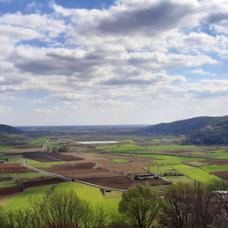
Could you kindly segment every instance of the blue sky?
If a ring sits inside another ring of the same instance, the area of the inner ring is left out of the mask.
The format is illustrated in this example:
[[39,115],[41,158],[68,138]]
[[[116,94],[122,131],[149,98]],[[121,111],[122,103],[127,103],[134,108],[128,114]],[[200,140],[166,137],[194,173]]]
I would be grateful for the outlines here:
[[102,9],[110,7],[114,2],[113,0],[83,0],[59,0],[53,1],[41,0],[37,1],[25,0],[16,1],[18,0],[2,0],[0,1],[1,7],[1,14],[8,13],[15,13],[19,11],[23,13],[23,14],[27,14],[33,12],[38,9],[42,10],[41,13],[48,13],[53,12],[52,8],[49,6],[53,3],[55,3],[62,6],[62,7],[72,9],[76,8],[95,9]]
[[227,75],[228,53],[228,2],[224,0],[162,0],[107,0],[103,1],[95,0],[42,0],[38,1],[24,0],[0,0],[0,123],[19,125],[124,124],[151,124],[170,121],[204,115],[219,116],[228,114],[228,79]]

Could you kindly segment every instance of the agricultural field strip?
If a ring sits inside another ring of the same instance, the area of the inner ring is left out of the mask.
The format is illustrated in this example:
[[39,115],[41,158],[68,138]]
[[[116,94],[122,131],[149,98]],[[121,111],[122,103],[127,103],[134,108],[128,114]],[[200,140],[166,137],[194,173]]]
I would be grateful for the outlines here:
[[114,188],[110,187],[107,187],[98,185],[83,181],[79,180],[78,180],[74,178],[73,179],[68,177],[53,173],[39,169],[29,166],[26,165],[25,160],[22,159],[22,166],[23,166],[33,171],[38,172],[52,176],[62,179],[66,181],[76,182],[78,183],[87,185],[98,188],[106,188],[112,190],[124,192],[128,190]]
[[47,137],[40,137],[42,138],[35,139],[30,141],[27,145],[30,146],[41,146],[42,147],[46,141],[47,139]]
[[0,151],[5,151],[6,150],[15,148],[15,146],[0,146]]
[[157,164],[157,166],[152,166],[151,165],[150,170],[156,173],[157,172],[161,172],[173,170],[176,170],[181,173],[185,175],[193,180],[203,183],[207,183],[212,180],[218,180],[219,178],[211,174],[206,170],[200,167],[199,168],[191,166],[186,164],[182,164],[182,162],[191,161],[195,161],[204,160],[201,158],[196,158],[188,157],[190,158],[182,157],[177,157],[160,155],[143,155],[141,156],[146,157],[160,159],[162,160],[152,160],[153,163]]
[[45,150],[49,141],[50,137],[48,137],[45,143],[42,148],[42,151],[46,151]]
[[0,182],[0,188],[9,187],[11,187],[16,186],[16,182],[12,181],[4,181]]
[[115,159],[112,161],[119,163],[126,163],[130,161],[123,159],[122,159]]
[[[124,151],[122,150],[123,148],[116,149],[117,146],[110,146],[114,149],[108,150],[111,153],[115,153],[115,154],[119,153],[120,155],[124,152],[126,154],[134,154],[139,156],[156,158],[162,160],[153,160],[153,163],[158,164],[160,164],[159,168],[160,172],[162,168],[163,171],[170,170],[176,170],[190,178],[190,179],[204,183],[208,183],[211,179],[219,179],[216,176],[209,174],[207,170],[204,170],[201,168],[194,167],[186,164],[182,164],[182,162],[191,162],[204,160],[206,157],[193,156],[181,155],[169,154],[153,153],[149,154],[148,152],[145,153],[141,151],[143,147],[136,146],[132,145],[132,148],[126,147],[128,148]],[[157,166],[152,166],[151,169],[152,171],[156,171],[158,170]],[[141,152],[134,152],[140,150]],[[159,147],[164,149],[164,145],[163,147]],[[134,148],[133,151],[130,149]],[[177,146],[174,146],[171,148],[175,147]],[[190,148],[192,147],[191,145]]]
[[149,146],[141,146],[134,144],[124,144],[120,145],[104,146],[99,146],[95,147],[99,150],[101,150],[111,152],[119,152],[123,153],[128,152],[149,152],[152,150],[156,151],[164,150],[170,151],[168,150],[183,149],[192,149],[196,148],[197,149],[198,147],[194,145],[185,145],[187,146],[181,145],[167,145]]
[[193,180],[190,178],[186,176],[167,176],[163,179],[167,179],[165,180],[172,182],[174,184],[181,183],[179,182],[186,183],[193,183]]
[[[166,156],[179,157],[194,158],[202,160],[204,159],[208,159],[217,158],[216,156],[211,157],[209,156],[205,156],[205,152],[201,154],[190,154],[192,155],[186,154],[187,155],[179,154],[175,154],[165,153],[161,151],[162,152],[155,152],[149,151],[145,152],[145,150],[140,150],[136,152],[132,151],[109,151],[96,147],[98,153],[102,153],[107,154],[107,153],[111,154],[120,155],[120,156],[124,154],[127,155],[146,155],[144,156],[151,155],[161,155]],[[222,158],[220,159],[224,159],[226,158]],[[218,158],[220,158],[219,156]]]
[[227,171],[228,169],[228,165],[210,165],[202,167],[203,169],[209,172],[220,171]]
[[[228,151],[225,149],[219,150],[215,150],[215,148],[207,148],[205,151],[205,147],[193,145],[159,145],[141,146],[134,143],[128,143],[130,144],[114,145],[110,145],[96,146],[96,149],[107,153],[117,153],[122,154],[120,153],[131,154],[154,154],[161,155],[159,154],[174,156],[179,155],[177,156],[201,158],[203,157],[206,159],[218,158],[219,159],[228,159]],[[185,154],[180,154],[178,152],[182,150],[187,150]],[[174,154],[169,154],[169,150],[170,152],[175,151],[179,154],[177,154],[173,153]]]
[[12,156],[4,155],[0,155],[0,159],[7,159],[9,160],[6,162],[10,163],[20,163],[19,158],[19,156],[14,156],[10,155]]
[[27,179],[36,178],[50,176],[45,174],[34,172],[29,172],[27,173],[2,173],[0,174],[0,178],[5,178],[9,177],[7,178],[20,179]]
[[[90,203],[92,207],[97,208],[95,207],[103,206],[106,212],[118,212],[118,205],[121,198],[122,193],[120,192],[116,192],[106,193],[104,197],[100,190],[96,188],[86,185],[77,183],[69,182],[64,182],[66,183],[61,183],[57,185],[56,190],[64,191],[69,191],[73,190],[78,196],[81,199],[86,201]],[[11,211],[17,210],[23,208],[30,208],[32,205],[33,199],[38,199],[44,197],[47,192],[50,191],[53,185],[46,185],[48,186],[35,187],[28,189],[25,191],[9,199],[3,206],[3,210],[7,211]]]
[[53,165],[58,165],[67,164],[67,162],[65,161],[47,162],[41,162],[26,158],[23,158],[29,166],[42,167],[49,167]]

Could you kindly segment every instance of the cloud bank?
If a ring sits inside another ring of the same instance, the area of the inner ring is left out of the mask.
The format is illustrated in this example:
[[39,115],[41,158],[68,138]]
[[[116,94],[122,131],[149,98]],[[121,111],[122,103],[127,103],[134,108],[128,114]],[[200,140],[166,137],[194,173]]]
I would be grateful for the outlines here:
[[[10,13],[5,12],[0,15],[0,96],[1,106],[0,117],[4,122],[21,125],[50,124],[101,124],[154,123],[162,121],[168,121],[200,115],[222,115],[227,114],[228,82],[225,65],[228,55],[228,32],[227,28],[228,20],[228,5],[227,1],[186,0],[182,1],[172,0],[167,1],[153,0],[116,0],[110,8],[100,9],[92,9],[66,8],[51,1],[49,12],[42,12],[41,4],[38,11]],[[33,10],[36,6],[30,2],[27,8]]]

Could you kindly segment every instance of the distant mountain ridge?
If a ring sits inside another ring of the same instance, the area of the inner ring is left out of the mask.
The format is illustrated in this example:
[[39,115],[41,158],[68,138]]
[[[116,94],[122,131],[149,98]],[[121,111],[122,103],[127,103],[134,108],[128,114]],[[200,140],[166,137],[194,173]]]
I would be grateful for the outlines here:
[[224,144],[228,145],[228,116],[218,117],[201,116],[203,117],[198,117],[167,123],[163,123],[146,127],[140,130],[139,133],[143,135],[180,135],[184,135],[188,137],[187,142],[194,144],[208,144],[206,145]]
[[214,144],[221,145],[228,145],[228,116],[224,116],[212,122],[204,127],[201,128],[193,132],[190,137],[190,143],[199,144],[206,144],[210,145]]
[[206,126],[214,121],[216,121],[220,119],[222,117],[213,117],[203,116],[201,117],[197,117],[168,123],[162,123],[155,125],[150,126],[143,129],[143,131],[151,134],[162,135],[189,135],[193,133],[194,131]]
[[15,134],[21,134],[24,132],[14,127],[8,125],[0,124],[0,133]]

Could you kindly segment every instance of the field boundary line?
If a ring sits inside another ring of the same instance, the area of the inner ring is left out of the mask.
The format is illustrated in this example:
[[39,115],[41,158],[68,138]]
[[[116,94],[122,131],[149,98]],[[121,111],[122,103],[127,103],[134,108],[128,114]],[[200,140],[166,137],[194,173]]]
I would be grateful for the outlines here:
[[49,138],[51,137],[48,137],[45,143],[42,148],[43,153],[44,152],[49,141]]
[[101,189],[112,190],[117,191],[126,192],[129,190],[115,188],[102,186],[98,185],[83,181],[73,178],[72,178],[57,174],[46,171],[36,168],[29,166],[27,166],[24,159],[21,159],[21,166],[33,171],[45,174],[56,177],[62,179],[66,181],[79,183],[94,187]]
[[96,150],[97,153],[106,154],[123,155],[162,155],[167,156],[182,157],[193,158],[197,158],[201,159],[202,157],[202,161],[204,159],[215,159],[211,157],[210,157],[189,155],[180,155],[174,154],[162,153],[146,152],[124,152],[126,151],[118,152],[108,151]]

